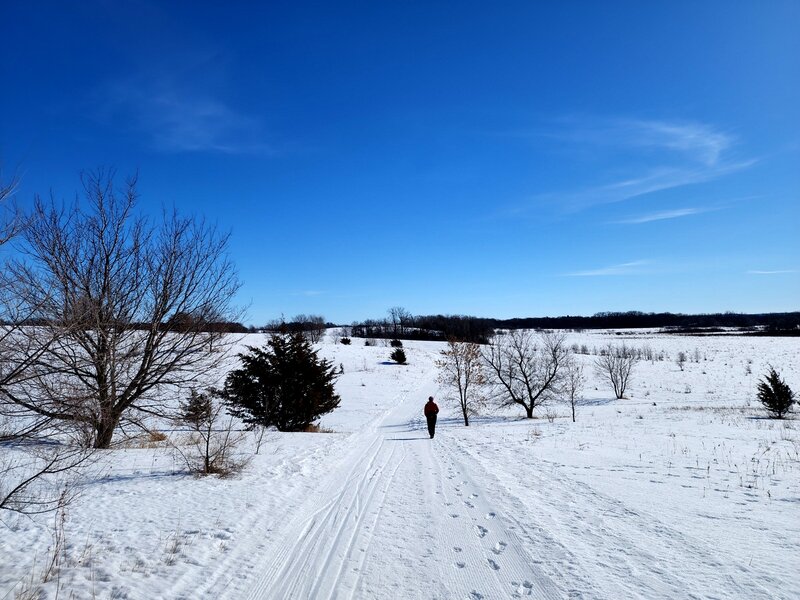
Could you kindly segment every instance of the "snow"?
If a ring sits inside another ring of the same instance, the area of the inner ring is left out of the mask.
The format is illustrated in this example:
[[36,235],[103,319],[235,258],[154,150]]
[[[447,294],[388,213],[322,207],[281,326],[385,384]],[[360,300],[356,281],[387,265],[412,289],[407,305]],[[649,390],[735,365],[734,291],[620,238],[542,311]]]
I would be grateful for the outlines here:
[[[488,412],[465,426],[437,383],[435,361],[443,345],[432,342],[405,342],[408,366],[389,363],[389,347],[335,344],[327,337],[320,353],[345,369],[337,384],[343,405],[320,422],[334,433],[269,433],[243,473],[229,478],[197,478],[185,473],[179,460],[163,446],[122,448],[104,453],[85,480],[80,497],[67,509],[65,547],[57,577],[41,585],[41,598],[275,598],[645,598],[800,598],[800,422],[769,420],[755,399],[755,385],[770,363],[780,370],[793,390],[800,390],[798,339],[719,336],[673,336],[641,331],[569,333],[569,342],[598,349],[609,342],[663,351],[668,360],[638,363],[626,400],[614,400],[610,388],[591,371],[593,357],[581,355],[589,381],[574,424],[565,404],[544,407],[536,420],[521,419],[521,411]],[[0,598],[12,598],[42,571],[52,542],[53,514],[32,518],[2,513],[0,531]],[[428,396],[434,394],[442,410],[435,440],[428,439],[421,408]],[[681,350],[689,358],[682,372],[674,359]],[[242,344],[259,346],[264,337],[247,335]],[[242,453],[253,454],[255,439],[250,436]]]

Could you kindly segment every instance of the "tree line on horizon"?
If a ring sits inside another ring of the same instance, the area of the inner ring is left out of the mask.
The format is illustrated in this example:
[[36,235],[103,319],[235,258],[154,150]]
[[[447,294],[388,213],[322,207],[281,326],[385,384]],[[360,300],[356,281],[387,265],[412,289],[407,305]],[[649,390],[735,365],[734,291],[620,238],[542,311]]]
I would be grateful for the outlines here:
[[401,308],[395,307],[388,310],[388,317],[381,319],[369,319],[354,323],[346,328],[353,337],[372,338],[409,339],[433,341],[443,341],[451,338],[478,343],[486,343],[497,329],[515,330],[520,329],[598,329],[663,328],[666,332],[683,333],[724,333],[727,328],[736,328],[742,333],[778,335],[800,335],[800,312],[768,313],[757,313],[753,314],[729,312],[700,314],[688,314],[664,312],[658,313],[636,311],[616,312],[600,312],[590,316],[533,317],[500,319],[460,315],[425,315],[415,316]]

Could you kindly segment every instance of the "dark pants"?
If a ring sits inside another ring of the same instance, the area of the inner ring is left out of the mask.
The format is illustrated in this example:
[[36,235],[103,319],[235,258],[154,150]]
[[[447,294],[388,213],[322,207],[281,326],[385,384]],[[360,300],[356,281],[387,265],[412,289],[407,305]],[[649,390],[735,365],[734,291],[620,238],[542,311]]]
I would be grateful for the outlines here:
[[428,431],[431,439],[433,438],[435,433],[435,429],[437,417],[437,414],[433,414],[426,416],[427,422]]

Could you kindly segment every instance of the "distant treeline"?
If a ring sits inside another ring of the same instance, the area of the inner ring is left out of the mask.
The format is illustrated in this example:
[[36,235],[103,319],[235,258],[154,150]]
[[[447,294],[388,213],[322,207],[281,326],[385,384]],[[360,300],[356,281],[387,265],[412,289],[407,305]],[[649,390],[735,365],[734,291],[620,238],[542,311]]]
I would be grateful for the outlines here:
[[535,317],[506,319],[497,319],[458,315],[437,315],[415,316],[403,311],[399,316],[390,312],[390,319],[368,320],[354,324],[348,328],[351,335],[356,337],[431,340],[443,340],[451,337],[482,343],[487,342],[496,329],[596,329],[659,328],[677,333],[723,333],[728,328],[736,328],[745,333],[768,335],[800,335],[800,312],[748,314],[732,313],[699,314],[693,315],[669,313],[648,313],[636,311],[622,312],[603,312],[590,316]]

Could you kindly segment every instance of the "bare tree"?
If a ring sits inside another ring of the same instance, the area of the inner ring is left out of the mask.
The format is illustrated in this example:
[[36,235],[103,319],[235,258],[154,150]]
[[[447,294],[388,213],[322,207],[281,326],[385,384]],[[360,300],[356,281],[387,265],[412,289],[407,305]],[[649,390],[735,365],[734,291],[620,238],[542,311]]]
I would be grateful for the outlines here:
[[388,309],[388,312],[392,328],[392,332],[395,338],[404,334],[410,325],[412,318],[411,313],[402,307],[396,306]]
[[595,370],[600,377],[610,381],[617,399],[623,399],[624,395],[631,378],[637,359],[635,351],[624,344],[616,347],[609,343],[602,351],[595,361]]
[[532,418],[535,408],[558,394],[563,380],[563,369],[570,353],[565,342],[566,337],[564,333],[556,332],[541,332],[538,336],[527,330],[513,330],[509,334],[497,336],[482,351],[484,362],[489,372],[489,381],[494,387],[494,395],[500,407],[519,405],[525,409],[527,418]]
[[[137,198],[135,177],[127,181],[122,191],[115,189],[112,172],[101,171],[82,177],[88,207],[58,208],[54,200],[36,199],[31,221],[24,231],[26,259],[11,263],[7,274],[22,309],[27,310],[36,326],[25,328],[38,355],[25,369],[25,374],[0,386],[0,408],[90,429],[92,447],[108,448],[121,421],[135,422],[148,415],[163,414],[162,392],[167,388],[187,389],[213,369],[224,341],[216,341],[216,355],[209,351],[208,324],[224,316],[234,322],[232,302],[239,285],[234,267],[227,257],[228,238],[198,219],[181,217],[175,212],[165,213],[157,225],[133,214]],[[168,325],[170,318],[178,314],[192,315],[178,332]]]
[[465,426],[469,426],[469,416],[476,414],[483,404],[485,399],[481,392],[481,388],[486,382],[480,348],[479,344],[459,341],[451,338],[446,349],[441,351],[441,357],[436,363],[440,370],[438,377],[439,382],[457,393],[457,400],[463,416]]
[[681,351],[679,351],[676,358],[676,363],[679,367],[681,371],[684,371],[684,363],[685,365],[687,359],[686,354],[685,352]]
[[575,408],[578,400],[582,393],[585,383],[585,377],[583,367],[576,359],[575,356],[571,356],[567,362],[566,367],[566,373],[564,379],[564,390],[566,398],[571,407],[572,421],[576,422],[576,413]]
[[320,342],[325,333],[326,325],[324,317],[320,315],[310,315],[302,314],[295,317],[288,325],[288,331],[302,331],[308,340],[312,343],[316,343]]

